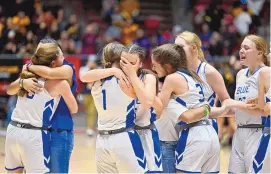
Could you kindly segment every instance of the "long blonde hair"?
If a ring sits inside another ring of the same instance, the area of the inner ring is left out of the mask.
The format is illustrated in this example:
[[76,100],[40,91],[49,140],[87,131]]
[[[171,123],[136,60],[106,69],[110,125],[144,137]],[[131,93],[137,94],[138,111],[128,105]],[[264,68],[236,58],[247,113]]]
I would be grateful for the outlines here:
[[[40,44],[36,51],[36,52],[31,58],[31,62],[35,65],[39,65],[50,66],[53,60],[56,60],[59,54],[60,48],[59,48],[57,43],[46,43],[44,44]],[[37,75],[31,72],[25,71],[23,71],[20,76],[21,79],[26,79],[35,77],[39,77]],[[24,89],[22,88],[19,90],[17,95],[22,97],[28,92]]]
[[204,55],[204,54],[201,47],[202,47],[202,43],[200,39],[195,33],[187,31],[185,31],[176,36],[181,38],[183,39],[190,45],[195,45],[197,49],[198,53],[198,57],[201,61],[205,61],[206,62]]
[[255,43],[256,47],[257,50],[262,52],[263,58],[262,60],[265,65],[268,66],[269,66],[268,61],[267,47],[267,43],[266,42],[262,37],[255,35],[252,34],[245,37],[246,38],[250,40],[254,43]]

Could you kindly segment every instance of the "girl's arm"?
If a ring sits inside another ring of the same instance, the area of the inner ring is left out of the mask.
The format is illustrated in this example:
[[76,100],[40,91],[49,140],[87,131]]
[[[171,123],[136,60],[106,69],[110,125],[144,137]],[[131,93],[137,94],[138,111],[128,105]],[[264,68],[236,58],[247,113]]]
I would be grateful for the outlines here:
[[80,77],[80,80],[85,83],[90,83],[106,78],[111,76],[115,76],[119,79],[121,84],[126,84],[127,87],[130,87],[130,83],[126,76],[125,75],[120,69],[116,68],[107,68],[105,69],[97,69],[91,70],[86,73]]
[[219,98],[219,99],[222,103],[223,101],[230,98],[230,97],[228,93],[225,85],[224,80],[221,74],[213,67],[208,64],[207,64],[205,68],[206,68],[206,78],[208,83]]
[[21,86],[27,91],[31,94],[35,94],[34,93],[42,90],[43,86],[36,81],[38,80],[34,78],[24,79],[24,80],[20,82],[20,78],[10,84],[7,89],[7,94],[9,95],[13,95],[17,94],[20,88],[20,84],[18,83],[21,83]]
[[69,83],[65,80],[61,80],[57,85],[56,89],[59,95],[61,95],[64,99],[64,100],[67,105],[69,109],[71,114],[74,114],[78,112],[78,105],[74,96],[71,91]]

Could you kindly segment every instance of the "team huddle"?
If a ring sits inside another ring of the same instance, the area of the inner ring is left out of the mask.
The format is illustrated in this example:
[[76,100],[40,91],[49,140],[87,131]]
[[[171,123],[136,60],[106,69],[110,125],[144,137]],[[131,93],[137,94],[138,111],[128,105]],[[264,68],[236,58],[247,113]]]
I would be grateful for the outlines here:
[[[96,142],[96,163],[97,173],[220,173],[220,147],[218,135],[217,117],[230,117],[235,116],[238,127],[234,135],[228,172],[233,173],[270,173],[270,96],[270,69],[267,59],[267,44],[261,37],[254,35],[249,35],[244,38],[240,50],[240,62],[246,67],[237,73],[235,97],[231,99],[227,91],[222,75],[213,67],[205,61],[199,37],[195,33],[184,31],[177,36],[174,44],[164,44],[153,49],[151,54],[152,70],[144,69],[142,66],[145,55],[144,49],[135,44],[127,46],[114,42],[104,46],[102,54],[102,62],[105,68],[91,70],[80,77],[81,82],[88,83],[98,112],[98,134]],[[12,115],[12,120],[7,129],[5,169],[9,171],[20,173],[24,171],[28,173],[67,173],[69,168],[69,162],[73,146],[73,127],[72,114],[77,112],[78,106],[73,94],[76,89],[75,69],[70,63],[64,60],[60,45],[52,39],[42,39],[31,59],[32,63],[25,65],[19,78],[9,86],[7,91],[9,95],[18,94],[17,104]],[[221,101],[221,107],[216,107],[215,101],[216,97]]]

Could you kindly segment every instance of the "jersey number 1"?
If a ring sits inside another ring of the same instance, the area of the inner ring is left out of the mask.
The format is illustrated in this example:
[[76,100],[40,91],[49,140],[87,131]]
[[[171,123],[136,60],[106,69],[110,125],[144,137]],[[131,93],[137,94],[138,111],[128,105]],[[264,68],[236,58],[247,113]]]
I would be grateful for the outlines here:
[[103,109],[106,110],[106,90],[104,89],[102,90],[103,100]]

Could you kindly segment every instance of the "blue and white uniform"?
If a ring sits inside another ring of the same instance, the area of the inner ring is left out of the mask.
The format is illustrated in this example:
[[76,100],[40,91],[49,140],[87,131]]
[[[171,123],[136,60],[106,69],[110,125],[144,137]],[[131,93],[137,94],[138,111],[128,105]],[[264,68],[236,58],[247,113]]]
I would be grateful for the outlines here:
[[[96,81],[91,89],[94,100],[94,102],[98,112],[98,125],[99,135],[97,136],[96,147],[96,151],[97,173],[143,173],[147,171],[147,163],[143,148],[138,134],[133,128],[135,125],[135,99],[128,96],[123,92],[119,85],[116,77],[112,76],[107,78],[103,81]],[[115,133],[109,133],[118,130],[122,131]]]
[[[68,173],[69,169],[69,163],[71,154],[73,149],[74,143],[73,121],[72,116],[67,105],[64,100],[61,96],[59,104],[55,112],[54,116],[52,120],[52,127],[50,147],[51,161],[51,172],[54,173]],[[65,60],[64,60],[63,65],[66,65],[71,67],[73,71],[72,77],[72,81],[71,90],[73,94],[75,93],[77,88],[76,75],[75,69],[73,65],[69,62]]]
[[[265,122],[266,117],[261,117],[250,114],[241,110],[237,109],[235,112],[235,117],[236,123],[238,127],[234,134],[233,139],[232,149],[230,157],[229,168],[229,172],[238,173],[246,173],[248,172],[252,162],[252,159],[257,149],[257,146],[262,134],[262,128],[240,128],[242,127],[256,124],[262,126]],[[249,77],[249,70],[248,68],[241,70],[239,78],[236,83],[235,100],[246,102],[249,98],[256,98],[258,95],[258,80],[259,72],[261,71],[261,67],[251,75]]]
[[[211,86],[208,84],[205,72],[206,67],[207,63],[205,62],[201,62],[199,66],[198,65],[197,73],[200,78],[201,78],[204,83],[204,85],[202,85],[203,89],[204,96],[206,101],[208,101],[209,105],[212,107],[216,106],[215,105],[215,102],[216,94],[213,90]],[[217,133],[218,133],[218,127],[217,120],[215,119],[210,119],[211,122],[213,126]]]
[[[182,121],[178,123],[181,129],[179,135],[179,139],[177,145],[175,154],[176,158],[176,170],[180,172],[187,173],[191,172],[208,173],[212,172],[217,173],[219,172],[219,162],[220,146],[218,138],[216,132],[213,128],[208,119],[202,117],[202,120],[194,123],[198,125],[185,128],[189,124]],[[178,71],[177,73],[185,78],[188,84],[189,90],[183,94],[179,95],[173,95],[175,99],[179,104],[179,108],[183,108],[184,113],[187,109],[191,109],[200,107],[206,103],[204,97],[203,90],[201,84],[196,81],[186,72],[182,72]]]
[[[270,164],[270,157],[271,159],[270,152],[270,115],[267,117],[266,118],[262,136],[261,137],[258,147],[258,148],[252,162],[252,164],[250,167],[250,173],[271,173]],[[270,102],[271,96],[271,86],[268,91],[265,96],[266,96],[266,103],[269,102]]]
[[172,97],[169,101],[168,105],[164,107],[163,111],[160,117],[155,123],[157,130],[158,130],[161,149],[162,157],[163,173],[176,173],[175,160],[175,154],[176,146],[178,139],[179,133],[178,124],[177,126],[179,116],[188,109],[184,110],[184,109],[179,107],[179,103],[174,99]]
[[[50,139],[50,133],[46,130],[20,128],[18,123],[16,127],[10,123],[7,129],[6,143],[5,146],[6,150],[6,154],[5,165],[7,170],[13,170],[21,168],[25,169],[27,173],[45,173],[50,171],[50,151],[49,147]],[[60,96],[54,98],[48,93],[46,89],[43,89],[43,91],[32,95],[27,94],[23,97],[18,97],[17,103],[12,115],[12,121],[24,124],[29,124],[35,127],[41,128],[42,127],[47,128],[51,126],[51,120],[60,100]],[[45,80],[39,79],[38,82],[43,85]]]
[[[136,100],[136,119],[135,123],[136,125],[136,129],[140,137],[143,147],[147,161],[148,171],[151,172],[161,172],[162,170],[162,157],[160,149],[160,143],[159,138],[158,131],[154,125],[154,121],[156,120],[156,114],[154,108],[151,107],[149,110],[146,110],[142,104],[140,102],[138,98]],[[138,77],[142,80],[144,79],[144,75],[143,74]]]

